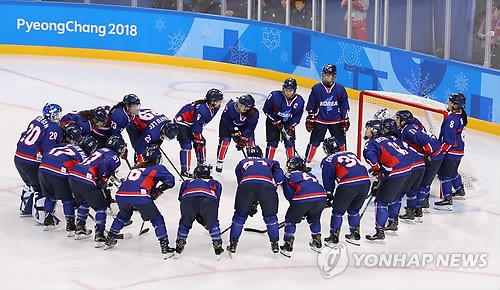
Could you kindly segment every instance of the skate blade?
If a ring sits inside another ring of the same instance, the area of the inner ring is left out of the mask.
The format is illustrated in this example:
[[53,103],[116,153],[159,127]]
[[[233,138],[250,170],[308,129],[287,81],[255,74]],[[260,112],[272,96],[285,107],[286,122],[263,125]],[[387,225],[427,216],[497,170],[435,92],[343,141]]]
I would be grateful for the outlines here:
[[97,248],[101,248],[105,246],[105,242],[95,242],[94,247]]
[[423,218],[421,217],[416,217],[415,220],[415,224],[419,223],[423,223]]
[[174,257],[174,253],[167,253],[163,254],[164,261],[165,260],[169,259],[173,257]]
[[104,250],[108,250],[114,247],[114,245],[104,245]]
[[326,242],[324,242],[325,246],[332,248],[333,248],[338,245],[338,243],[328,242],[324,241]]
[[220,261],[221,257],[220,253],[219,255],[216,255],[216,260],[219,261]]
[[86,235],[88,234],[82,234],[78,235],[75,235],[74,238],[76,240],[81,240],[90,238],[91,236],[90,234]]
[[273,252],[273,256],[276,260],[278,257],[279,252]]
[[439,210],[449,211],[453,211],[453,207],[452,205],[442,206],[436,206],[435,204],[434,209]]
[[27,214],[29,213],[22,213],[22,211],[19,215],[20,218],[31,217],[32,217],[32,214],[31,213]]
[[228,251],[228,254],[231,259],[233,259],[236,254],[237,253],[235,253]]
[[180,254],[180,253],[175,253],[173,258],[177,260],[178,258],[179,260]]
[[75,234],[75,232],[73,231],[67,231],[66,234],[67,237],[73,237]]
[[422,212],[425,213],[430,213],[430,208],[422,208]]
[[398,236],[398,235],[397,231],[389,230],[385,230],[385,235],[388,236]]
[[354,245],[359,246],[360,246],[361,242],[360,244],[360,240],[348,239],[346,239],[346,243],[347,242]]
[[381,239],[373,240],[366,239],[366,242],[376,244],[385,244],[385,240],[379,240]]
[[291,258],[291,252],[285,251],[280,251],[280,253],[284,256],[288,258]]
[[309,248],[315,252],[320,253],[322,248],[312,247]]
[[58,226],[58,224],[54,225],[50,225],[44,226],[43,231],[50,231],[56,229]]
[[453,200],[466,200],[466,197],[464,196],[453,196]]
[[399,220],[404,223],[409,224],[413,224],[411,225],[415,224],[415,219],[411,220],[412,219],[401,219],[401,216]]

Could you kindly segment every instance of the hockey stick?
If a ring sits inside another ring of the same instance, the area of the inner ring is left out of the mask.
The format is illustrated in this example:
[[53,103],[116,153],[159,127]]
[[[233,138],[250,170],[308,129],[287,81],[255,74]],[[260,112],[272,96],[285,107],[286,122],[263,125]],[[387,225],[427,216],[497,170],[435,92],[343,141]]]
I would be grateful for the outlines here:
[[[115,236],[116,239],[129,239],[133,237],[133,234],[131,233],[120,233]],[[92,219],[95,224],[96,222],[95,218],[91,213],[90,215],[90,212],[88,216]],[[105,230],[105,234],[108,235],[109,235],[109,231],[107,230]]]
[[[267,233],[267,228],[263,230],[252,228],[244,228],[244,231],[257,233],[261,233],[262,234]],[[284,221],[279,223],[279,229],[283,228],[285,226],[285,222]]]
[[145,228],[144,230],[145,223],[144,219],[143,221],[139,232],[139,236],[144,234],[148,232],[149,232],[150,228]]
[[182,181],[185,181],[184,177],[182,176],[176,167],[171,160],[166,154],[162,148],[160,147],[158,147],[161,152],[168,161],[172,167],[173,167],[176,172],[180,177]]
[[[285,128],[282,128],[281,133],[283,138],[290,141],[291,137],[285,130]],[[299,157],[300,158],[302,158],[296,149],[294,145],[293,147],[295,155]]]
[[375,196],[371,195],[367,203],[363,209],[360,215],[360,220],[361,220],[364,214],[369,206],[371,202],[374,197]]
[[229,228],[224,229],[221,233],[221,235],[230,230],[231,228],[231,226],[227,227]]

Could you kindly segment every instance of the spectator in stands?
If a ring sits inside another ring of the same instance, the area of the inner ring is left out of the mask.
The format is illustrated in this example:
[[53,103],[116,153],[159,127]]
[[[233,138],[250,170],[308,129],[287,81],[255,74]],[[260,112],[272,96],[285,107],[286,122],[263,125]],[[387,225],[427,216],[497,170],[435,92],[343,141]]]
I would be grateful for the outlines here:
[[[153,0],[152,5],[153,8],[165,9],[172,10],[177,10],[177,0]],[[195,0],[183,0],[183,11],[193,11],[194,3]]]
[[194,7],[193,12],[202,13],[204,13],[216,15],[221,15],[221,1],[219,0],[199,0],[195,6]]
[[[491,43],[490,41],[491,48],[491,52],[489,57],[490,63],[490,68],[500,69],[500,0],[494,0],[492,7],[492,14],[490,26],[486,24],[484,19],[477,33],[478,38],[484,41],[488,32],[491,36]],[[482,46],[484,48],[484,42]]]
[[[365,41],[367,40],[367,34],[366,27],[367,23],[366,18],[367,12],[369,5],[369,0],[352,0],[351,20],[352,30],[352,38]],[[349,0],[342,0],[341,7],[346,10],[345,17],[344,16],[345,25],[346,33],[347,31],[349,17],[347,10]]]
[[308,0],[295,0],[294,4],[294,8],[291,13],[290,22],[292,26],[300,27],[304,28],[311,29],[312,18],[312,14],[308,7],[306,7],[306,1]]
[[287,1],[285,0],[281,0],[279,5],[277,7],[273,7],[269,0],[261,0],[262,6],[262,18],[261,16],[262,21],[284,24],[286,23],[286,5]]
[[248,1],[246,0],[227,0],[227,9],[225,13],[226,16],[229,16],[241,18],[247,18],[248,13],[247,9],[248,5]]

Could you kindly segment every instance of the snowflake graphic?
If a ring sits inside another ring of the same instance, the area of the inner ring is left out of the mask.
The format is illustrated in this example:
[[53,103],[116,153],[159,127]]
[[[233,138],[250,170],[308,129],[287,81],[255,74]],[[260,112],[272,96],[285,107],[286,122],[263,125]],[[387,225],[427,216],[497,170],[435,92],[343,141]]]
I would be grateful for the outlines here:
[[411,72],[411,79],[409,79],[405,77],[405,82],[406,80],[408,87],[409,85],[409,92],[415,95],[420,95],[418,96],[427,95],[435,86],[435,84],[430,84],[429,81],[429,73],[425,76],[423,76],[420,67],[417,75],[412,69]]
[[174,54],[180,49],[184,42],[186,37],[184,34],[182,34],[180,30],[176,33],[174,33],[168,36],[170,38],[169,45],[170,45],[169,50],[172,50]]
[[348,43],[340,43],[341,52],[339,62],[342,63],[346,64],[347,66],[356,67],[360,67],[361,65],[361,54],[362,50],[359,46]]
[[262,30],[262,44],[266,47],[272,52],[272,51],[280,46],[280,38],[281,32],[279,29],[273,28],[264,27]]
[[462,74],[464,73],[462,71],[459,75],[455,76],[455,87],[459,92],[463,92],[467,90],[468,88],[468,80],[469,80],[466,75]]
[[248,54],[249,50],[248,50],[241,45],[240,44],[236,44],[230,48],[230,53],[229,62],[234,64],[243,65],[249,65]]
[[284,52],[281,52],[280,57],[281,61],[285,63],[288,62],[288,53],[286,51],[282,51]]
[[312,50],[308,52],[307,52],[305,56],[306,58],[306,65],[310,68],[315,68],[317,63],[318,57]]
[[159,31],[163,31],[166,27],[166,22],[161,18],[159,18],[155,20],[155,28]]

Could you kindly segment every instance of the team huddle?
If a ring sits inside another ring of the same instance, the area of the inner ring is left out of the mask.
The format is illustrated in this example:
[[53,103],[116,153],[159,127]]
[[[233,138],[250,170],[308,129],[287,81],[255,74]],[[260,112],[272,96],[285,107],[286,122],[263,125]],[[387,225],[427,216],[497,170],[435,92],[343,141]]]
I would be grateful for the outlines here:
[[[448,101],[449,114],[443,121],[439,138],[433,136],[409,110],[400,110],[392,118],[380,113],[365,124],[363,157],[368,167],[353,153],[346,151],[346,134],[350,127],[348,98],[345,88],[336,82],[336,66],[329,64],[323,67],[321,81],[312,87],[307,103],[297,92],[297,81],[292,78],[285,79],[281,90],[272,91],[264,103],[262,110],[266,118],[266,144],[265,153],[254,141],[259,115],[253,96],[248,93],[226,103],[219,122],[216,172],[222,173],[225,156],[232,140],[244,156],[235,169],[237,187],[227,252],[233,257],[248,216],[253,216],[260,207],[273,253],[291,257],[297,224],[306,219],[311,233],[310,248],[318,253],[324,244],[332,246],[338,243],[344,214],[348,214],[349,232],[345,236],[347,242],[360,246],[360,221],[364,212],[363,205],[368,197],[367,206],[375,197],[376,209],[375,234],[365,235],[368,242],[383,242],[386,234],[396,234],[399,220],[410,223],[422,222],[423,214],[429,207],[430,186],[437,174],[441,186],[442,200],[434,203],[437,209],[452,210],[452,198],[463,198],[465,194],[458,168],[464,152],[463,132],[466,125],[465,96],[460,93],[450,94]],[[223,102],[223,93],[217,89],[209,89],[204,98],[187,104],[171,119],[150,109],[141,108],[141,100],[131,93],[114,106],[103,106],[62,115],[62,108],[56,104],[46,104],[19,139],[14,159],[15,165],[24,183],[21,195],[20,216],[31,216],[48,231],[62,223],[55,213],[57,201],[61,201],[66,224],[66,235],[77,240],[90,238],[93,231],[86,226],[89,217],[95,222],[94,239],[96,248],[112,249],[123,236],[120,231],[130,223],[134,211],[138,211],[143,219],[153,225],[164,259],[179,255],[184,251],[193,222],[198,222],[209,232],[215,254],[219,259],[224,250],[218,215],[223,185],[212,176],[212,166],[206,163],[206,141],[202,129],[215,117]],[[167,158],[178,176],[183,181],[179,188],[180,218],[174,247],[170,246],[164,217],[154,201],[164,192],[174,187],[176,178],[162,163],[163,156]],[[295,147],[295,128],[300,122],[305,109],[307,113],[305,125],[310,138],[303,160]],[[180,172],[161,147],[163,141],[175,139],[179,142]],[[310,165],[320,144],[326,155],[321,162],[322,183],[311,172]],[[322,240],[320,219],[324,208],[332,208],[329,235]],[[290,204],[283,223],[278,222],[278,191],[279,187]],[[274,158],[278,144],[283,141],[288,161],[284,168]],[[129,149],[122,135],[124,129],[128,133],[133,153],[133,165],[128,161]],[[116,173],[124,160],[129,168],[126,178],[119,178]],[[110,211],[114,218],[110,228],[106,229],[106,216]],[[399,212],[404,195],[407,201],[404,215]],[[284,226],[283,244],[279,247],[279,229]],[[110,209],[114,201],[120,210],[115,216]],[[191,166],[191,155],[194,148],[197,166]],[[110,187],[117,187],[114,197]],[[327,130],[331,136],[325,139]]]

